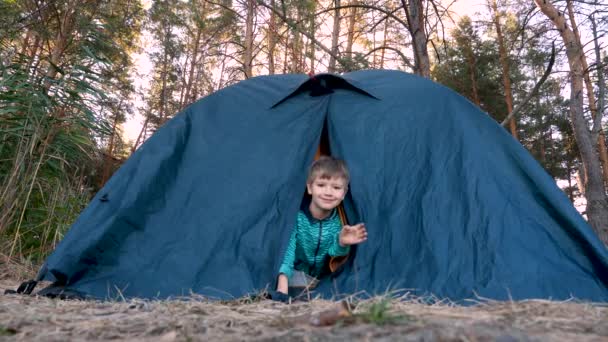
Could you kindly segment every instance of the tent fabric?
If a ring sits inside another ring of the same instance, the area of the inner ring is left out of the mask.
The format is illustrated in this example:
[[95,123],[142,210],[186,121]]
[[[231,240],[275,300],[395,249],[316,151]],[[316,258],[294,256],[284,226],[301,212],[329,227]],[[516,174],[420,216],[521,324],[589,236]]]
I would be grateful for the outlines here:
[[343,205],[350,223],[365,222],[369,236],[366,242],[353,248],[346,264],[337,272],[321,280],[315,292],[328,299],[355,293],[373,295],[399,290],[458,301],[479,296],[498,300],[536,298],[567,299],[572,297],[593,301],[608,301],[608,252],[553,180],[527,151],[492,119],[460,95],[429,80],[397,71],[359,71],[340,76],[324,74],[311,79],[303,75],[258,76],[209,95],[173,118],[129,158],[91,202],[44,265],[38,277],[99,300],[121,297],[166,298],[194,293],[220,299],[235,298],[275,286],[276,276],[304,193],[307,168],[314,156],[325,126],[332,156],[345,159],[351,172],[351,186]]

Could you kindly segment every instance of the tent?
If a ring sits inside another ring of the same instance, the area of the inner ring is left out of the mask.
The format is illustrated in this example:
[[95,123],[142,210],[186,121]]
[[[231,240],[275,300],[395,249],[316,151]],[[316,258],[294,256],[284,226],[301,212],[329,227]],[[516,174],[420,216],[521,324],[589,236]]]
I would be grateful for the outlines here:
[[366,222],[370,239],[352,250],[347,262],[338,271],[322,279],[315,293],[329,299],[349,294],[381,294],[394,290],[409,290],[414,294],[461,300],[478,296],[500,300],[534,298],[608,300],[608,252],[553,180],[518,142],[476,106],[452,91],[429,80],[401,72],[376,70],[334,75],[280,75],[256,77],[218,91],[191,105],[155,133],[115,174],[90,203],[43,266],[37,278],[54,282],[54,288],[100,299],[123,297],[164,298],[195,294],[222,299],[235,298],[275,286],[277,272],[304,193],[306,172],[323,137],[332,155],[347,160],[351,174],[351,187],[343,206],[350,222]]

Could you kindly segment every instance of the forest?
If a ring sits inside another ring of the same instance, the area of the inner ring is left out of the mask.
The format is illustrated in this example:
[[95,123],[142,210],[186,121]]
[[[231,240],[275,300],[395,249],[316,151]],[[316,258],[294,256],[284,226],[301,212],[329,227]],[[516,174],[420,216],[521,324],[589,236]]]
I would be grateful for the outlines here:
[[[51,252],[92,197],[130,155],[168,120],[198,99],[240,81],[262,75],[298,73],[338,73],[367,69],[394,69],[416,74],[447,86],[476,104],[514,137],[534,156],[581,212],[604,243],[608,243],[608,167],[606,102],[608,3],[598,0],[237,0],[0,0],[0,253],[9,259],[38,264]],[[136,127],[136,132],[129,134],[127,127]]]

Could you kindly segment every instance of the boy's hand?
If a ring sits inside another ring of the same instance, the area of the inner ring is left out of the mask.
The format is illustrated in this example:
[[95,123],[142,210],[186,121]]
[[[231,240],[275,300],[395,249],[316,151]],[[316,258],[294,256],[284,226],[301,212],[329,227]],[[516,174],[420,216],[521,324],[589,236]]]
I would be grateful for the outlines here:
[[367,239],[367,232],[364,223],[360,223],[352,226],[344,225],[340,233],[339,240],[339,244],[343,247],[350,245],[354,245],[363,242]]
[[284,294],[288,294],[288,279],[286,275],[281,273],[278,277],[277,289],[276,291]]

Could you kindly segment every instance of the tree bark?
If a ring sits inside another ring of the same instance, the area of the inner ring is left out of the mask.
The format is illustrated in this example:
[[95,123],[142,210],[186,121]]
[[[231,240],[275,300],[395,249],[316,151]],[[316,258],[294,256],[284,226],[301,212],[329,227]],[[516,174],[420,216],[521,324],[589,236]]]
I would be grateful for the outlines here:
[[26,34],[21,45],[21,49],[19,54],[22,56],[25,56],[30,46],[30,40],[32,35],[32,31],[31,30],[27,30]]
[[136,140],[134,144],[131,149],[131,154],[133,154],[137,149],[140,144],[141,142],[142,144],[145,139],[145,133],[147,129],[148,124],[150,115],[150,113],[146,113],[146,117]]
[[28,69],[29,75],[33,76],[37,74],[37,67],[39,62],[39,58],[37,62],[36,56],[37,57],[41,48],[42,42],[40,35],[36,34],[35,37],[34,43],[32,45],[31,51],[28,56]]
[[332,43],[331,48],[332,54],[330,57],[328,69],[329,72],[332,73],[336,72],[336,59],[337,58],[333,57],[338,55],[338,42],[340,31],[340,11],[339,7],[341,6],[341,0],[334,0],[334,8],[335,6],[334,14],[334,18],[332,34]]
[[573,32],[567,24],[565,17],[558,11],[552,3],[547,0],[535,0],[536,5],[552,22],[559,32],[565,44],[567,57],[570,69],[571,92],[570,107],[570,117],[575,137],[586,172],[585,196],[587,200],[587,216],[590,224],[603,242],[608,245],[608,199],[605,192],[602,175],[599,156],[596,149],[596,143],[591,132],[588,127],[588,123],[584,116],[583,106],[584,84],[584,72],[581,56],[584,52],[582,47],[577,41]]
[[191,93],[194,81],[194,74],[197,67],[198,53],[199,51],[200,41],[202,33],[202,27],[199,25],[197,25],[196,32],[194,39],[194,43],[188,77],[185,92],[183,103],[180,103],[180,108],[182,109],[186,106],[193,102],[193,99],[191,99]]
[[[385,25],[383,35],[383,41],[382,46],[386,46],[387,44],[388,29],[389,25],[390,18],[386,18],[385,23]],[[380,62],[380,69],[384,69],[385,53],[386,49],[381,49]]]
[[[598,109],[592,82],[590,76],[590,70],[586,60],[586,56],[583,52],[581,55],[581,61],[584,72],[584,78],[588,100],[590,113],[594,119],[598,113]],[[608,150],[606,144],[606,137],[602,128],[601,127],[598,136],[598,149],[601,161],[605,186],[608,190]],[[575,19],[573,7],[571,0],[567,0],[567,6],[572,29],[578,44],[582,46],[580,35]]]
[[[275,62],[274,55],[277,39],[277,31],[276,14],[272,11],[270,11],[269,27],[267,35],[268,39],[268,61],[269,75],[275,74]],[[271,0],[270,5],[274,9],[276,6],[275,0]]]
[[[201,96],[201,92],[205,90],[203,82],[206,80],[213,89],[213,81],[208,78],[205,71],[206,55],[205,51],[203,51],[197,64],[196,75],[191,97],[193,99],[197,99]],[[223,69],[220,70],[223,72]]]
[[49,58],[49,63],[45,75],[44,89],[48,91],[51,86],[51,80],[54,79],[57,74],[58,70],[56,67],[60,64],[61,59],[68,45],[68,43],[74,29],[76,9],[74,8],[66,8],[64,17],[59,19],[60,21],[60,27],[56,35]]
[[[167,68],[168,60],[168,47],[164,46],[162,71],[161,74],[162,80],[161,85],[161,89],[159,103],[159,118],[160,118],[159,122],[159,126],[165,122],[166,105],[167,91],[167,82],[168,66]],[[164,32],[167,33],[167,31]],[[167,37],[167,35],[164,36]]]
[[[259,5],[263,6],[271,10],[285,23],[293,30],[299,31],[303,35],[313,42],[317,46],[326,53],[338,63],[345,67],[349,66],[347,61],[346,61],[337,54],[334,53],[331,49],[327,47],[318,40],[307,31],[303,30],[297,23],[295,23],[283,14],[275,9],[271,7],[262,0],[257,0]],[[288,46],[287,42],[287,38],[285,38],[285,46]],[[332,8],[328,10],[335,10],[335,8]],[[285,54],[285,59],[287,59],[287,54]],[[319,12],[316,13],[319,14]]]
[[[349,18],[347,36],[347,43],[346,47],[345,52],[347,58],[352,59],[352,50],[354,42],[355,30],[355,26],[357,17],[357,13],[358,7],[352,7],[350,10],[351,13]],[[354,6],[358,4],[358,0],[354,0],[351,2]]]
[[[311,40],[309,38],[309,49],[308,56],[310,63],[310,72],[315,73],[316,62],[315,49],[315,43]],[[315,16],[310,16],[310,20],[309,24],[310,28],[310,36],[314,37],[316,33],[316,27]],[[316,3],[314,3],[313,6],[313,13],[315,12],[316,8]]]
[[[499,47],[499,56],[502,68],[503,85],[505,93],[505,101],[507,108],[507,114],[513,112],[513,101],[512,88],[510,78],[510,68],[508,55],[506,49],[500,21],[500,14],[497,7],[497,0],[490,0],[490,5],[493,11],[493,19],[496,30]],[[516,139],[518,139],[517,129],[515,117],[512,117],[509,121],[509,129],[512,135]]]
[[476,74],[476,59],[472,47],[472,42],[470,38],[471,37],[467,37],[467,41],[465,42],[466,46],[464,48],[465,50],[468,67],[469,76],[471,83],[472,101],[478,106],[480,106],[480,100],[479,96],[478,89]]
[[[302,57],[303,53],[302,52],[303,48],[302,43],[303,39],[302,38],[302,34],[296,30],[293,31],[292,50],[291,48],[293,66],[292,70],[296,73],[302,73]],[[300,24],[302,16],[301,8],[298,6],[296,9],[296,22]]]
[[283,74],[284,74],[288,73],[289,69],[288,57],[289,55],[289,35],[285,35],[284,42],[285,42],[284,46],[283,65]]
[[[540,132],[538,140],[539,146],[539,159],[542,165],[546,164],[547,158],[547,153],[546,155],[547,148],[551,146],[551,142],[547,146],[546,137],[548,137],[548,140],[551,141],[551,136],[552,134],[551,129],[551,125],[545,123],[544,116],[540,114],[539,119],[539,123],[538,127]],[[540,96],[535,96],[535,104],[538,109],[541,105]],[[548,127],[549,132],[545,132],[545,126]],[[533,70],[536,79],[538,77],[536,74],[536,70]]]
[[412,37],[412,44],[414,49],[416,73],[417,74],[426,78],[430,78],[430,62],[427,47],[427,38],[425,30],[425,21],[423,2],[425,0],[410,0],[408,7],[405,0],[401,0],[405,12],[408,20],[409,30]]
[[574,202],[573,188],[572,183],[572,176],[571,178],[572,170],[571,165],[569,159],[567,162],[566,160],[566,164],[568,179],[568,189],[567,194],[570,201],[570,202]]
[[254,75],[252,74],[253,54],[253,28],[255,9],[256,4],[255,0],[247,0],[247,8],[245,34],[245,49],[243,58],[244,72],[246,78],[250,78]]
[[584,167],[580,166],[575,175],[576,183],[577,183],[577,187],[581,196],[586,197],[586,179]]
[[224,86],[224,73],[226,69],[226,57],[228,49],[228,45],[226,44],[224,44],[223,56],[225,56],[222,59],[220,75],[217,87],[215,90],[218,90],[223,88]]

